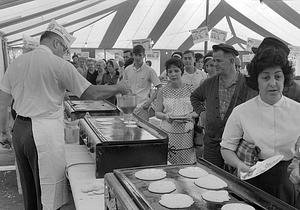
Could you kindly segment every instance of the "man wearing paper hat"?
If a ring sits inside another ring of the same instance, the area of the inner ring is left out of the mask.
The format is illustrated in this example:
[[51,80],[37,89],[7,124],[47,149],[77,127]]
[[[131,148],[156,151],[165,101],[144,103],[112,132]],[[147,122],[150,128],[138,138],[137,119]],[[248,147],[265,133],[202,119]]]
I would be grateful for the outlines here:
[[195,111],[199,114],[206,110],[205,134],[203,140],[204,146],[203,157],[207,160],[221,168],[224,168],[224,161],[221,155],[220,148],[220,144],[223,131],[226,122],[234,107],[246,101],[247,91],[248,90],[245,78],[241,73],[236,70],[235,63],[236,58],[239,54],[235,48],[227,44],[221,43],[223,44],[213,45],[213,57],[214,65],[216,69],[217,75],[207,79],[191,94],[191,99],[192,105]]
[[63,117],[63,100],[66,89],[82,99],[103,99],[119,93],[127,93],[129,89],[124,82],[117,85],[103,86],[91,85],[75,68],[72,64],[62,59],[63,54],[68,50],[75,38],[69,34],[65,29],[54,21],[52,21],[46,31],[41,35],[40,42],[40,46],[34,50],[20,56],[13,62],[9,66],[0,84],[0,131],[4,133],[3,129],[6,122],[5,112],[10,104],[12,98],[15,100],[14,107],[17,113],[12,139],[19,168],[23,194],[25,210],[33,210],[37,209],[52,210],[59,209],[66,201],[67,196],[65,172],[64,132]]

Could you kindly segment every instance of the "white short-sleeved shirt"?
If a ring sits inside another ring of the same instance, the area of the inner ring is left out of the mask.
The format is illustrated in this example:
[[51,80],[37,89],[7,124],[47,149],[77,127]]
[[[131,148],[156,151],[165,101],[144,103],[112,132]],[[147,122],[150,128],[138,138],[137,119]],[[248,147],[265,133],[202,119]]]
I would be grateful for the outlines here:
[[70,91],[74,94],[79,97],[91,84],[83,77],[80,74],[72,64],[53,54],[49,48],[41,44],[39,47],[32,51],[18,57],[8,68],[0,84],[0,89],[9,94],[15,99],[14,108],[18,114],[27,117],[48,117],[62,109],[63,99],[66,90]]
[[299,103],[284,96],[274,105],[270,105],[262,101],[259,95],[256,97],[234,108],[234,109],[227,121],[222,138],[221,146],[230,150],[235,151],[241,138],[242,138],[248,142],[253,143],[261,149],[260,158],[265,159],[280,154],[284,155],[284,160],[290,160],[293,156],[292,148],[293,148],[300,134],[300,103]]
[[155,71],[150,67],[144,63],[143,64],[139,69],[135,68],[133,64],[128,66],[125,70],[124,73],[125,79],[128,80],[132,92],[137,95],[137,100],[138,106],[140,106],[146,102],[149,98],[149,95],[151,88],[152,83],[154,87],[158,86],[160,83],[160,81]]
[[183,83],[187,84],[192,85],[194,91],[207,77],[207,76],[205,72],[198,69],[196,69],[196,71],[192,74],[190,74],[185,71],[184,72],[182,76],[182,79]]

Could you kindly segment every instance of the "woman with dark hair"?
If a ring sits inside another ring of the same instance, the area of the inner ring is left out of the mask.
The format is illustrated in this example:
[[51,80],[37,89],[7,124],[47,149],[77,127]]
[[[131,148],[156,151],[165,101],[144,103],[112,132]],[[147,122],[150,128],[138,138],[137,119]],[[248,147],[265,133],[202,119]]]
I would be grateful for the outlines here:
[[161,124],[161,128],[168,133],[169,139],[169,154],[168,161],[173,164],[182,164],[186,163],[191,164],[196,163],[196,155],[193,143],[193,138],[194,118],[198,116],[193,110],[190,100],[190,95],[193,90],[191,85],[184,84],[182,80],[182,75],[184,71],[184,66],[181,60],[177,58],[172,58],[167,60],[165,65],[167,74],[169,81],[164,87],[159,90],[157,98],[156,115],[157,118],[162,120]]
[[208,78],[212,77],[216,75],[216,67],[215,69],[213,58],[212,51],[209,52],[204,56],[203,61],[203,68],[206,73],[207,73],[208,77]]
[[[114,59],[111,59],[107,61],[106,72],[103,76],[102,79],[101,85],[113,85],[117,84],[118,78],[119,78],[119,74],[118,69],[119,67],[117,63]],[[114,104],[116,104],[116,97],[114,96],[112,96],[106,99],[106,100]]]
[[251,171],[250,166],[254,164],[256,160],[244,161],[237,156],[237,151],[241,143],[245,142],[246,145],[258,147],[260,151],[256,157],[260,160],[264,160],[277,155],[283,155],[283,160],[269,170],[258,176],[248,180],[251,184],[286,202],[291,205],[295,205],[295,193],[293,185],[289,180],[287,168],[290,163],[293,156],[293,148],[300,134],[300,115],[298,114],[300,109],[300,104],[284,96],[282,92],[285,85],[289,84],[292,77],[293,72],[288,60],[289,48],[282,42],[273,38],[265,38],[259,47],[257,53],[248,66],[248,70],[249,76],[248,81],[250,86],[254,89],[259,91],[259,95],[236,107],[234,109],[227,121],[222,138],[221,147],[221,153],[226,163],[236,168],[240,172],[247,173]]
[[195,67],[200,70],[204,69],[203,68],[203,61],[204,57],[203,54],[199,53],[195,53]]

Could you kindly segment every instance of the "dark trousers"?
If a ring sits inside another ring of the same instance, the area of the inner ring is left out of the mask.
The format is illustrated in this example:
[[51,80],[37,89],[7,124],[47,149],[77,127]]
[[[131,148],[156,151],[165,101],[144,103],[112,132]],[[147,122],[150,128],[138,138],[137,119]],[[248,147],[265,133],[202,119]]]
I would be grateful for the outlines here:
[[223,169],[224,169],[224,162],[220,149],[221,149],[220,144],[220,139],[214,138],[209,137],[206,133],[204,136],[203,142],[204,144],[203,158],[208,161],[217,166]]
[[297,192],[296,205],[294,206],[298,209],[300,209],[300,192]]
[[295,206],[296,193],[294,185],[290,182],[289,177],[289,173],[287,172],[287,168],[291,161],[282,161],[276,165],[272,168],[260,175],[254,178],[247,180],[247,182],[274,196],[289,204],[293,206]]
[[38,156],[35,144],[33,137],[32,128],[32,123],[30,119],[24,120],[17,118],[14,124],[13,131],[12,140],[15,152],[17,164],[19,170],[22,189],[25,210],[42,210],[41,196],[41,192],[39,175],[38,162]]

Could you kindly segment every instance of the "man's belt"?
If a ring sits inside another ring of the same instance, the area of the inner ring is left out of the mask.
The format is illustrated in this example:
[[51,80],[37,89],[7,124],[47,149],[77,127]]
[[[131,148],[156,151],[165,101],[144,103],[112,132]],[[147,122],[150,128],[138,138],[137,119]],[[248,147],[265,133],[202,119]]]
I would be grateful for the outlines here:
[[24,117],[20,115],[19,116],[18,114],[17,119],[19,119],[23,121],[31,121],[31,118],[29,117]]

